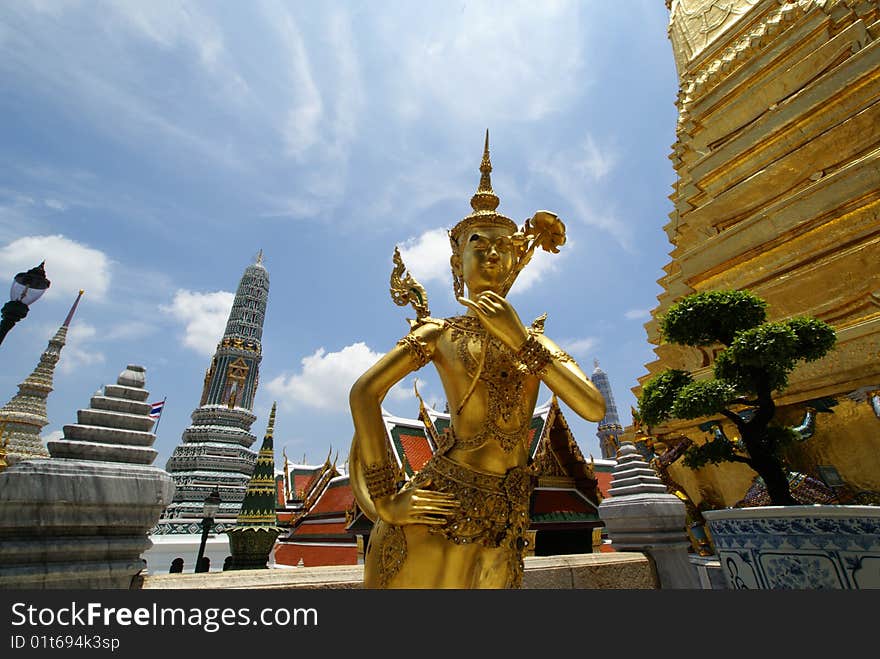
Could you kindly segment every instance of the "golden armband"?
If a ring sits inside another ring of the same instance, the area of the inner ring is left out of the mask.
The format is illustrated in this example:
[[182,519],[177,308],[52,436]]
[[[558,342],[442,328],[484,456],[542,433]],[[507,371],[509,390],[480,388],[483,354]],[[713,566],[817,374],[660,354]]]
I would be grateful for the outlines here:
[[530,334],[530,336],[516,354],[516,358],[522,367],[529,373],[536,376],[540,376],[544,371],[549,363],[553,360],[553,355],[535,336]]
[[397,493],[396,476],[396,471],[389,462],[381,465],[365,465],[363,469],[365,482],[368,492],[373,500]]
[[427,347],[421,339],[412,334],[408,334],[397,342],[397,345],[407,348],[412,359],[417,368],[421,368],[427,364],[430,360]]

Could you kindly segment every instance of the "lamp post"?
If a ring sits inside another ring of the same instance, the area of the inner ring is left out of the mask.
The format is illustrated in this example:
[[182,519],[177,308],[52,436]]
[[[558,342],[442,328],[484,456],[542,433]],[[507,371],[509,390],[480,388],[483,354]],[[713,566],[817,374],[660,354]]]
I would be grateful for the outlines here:
[[5,303],[0,311],[1,318],[0,323],[0,344],[10,329],[19,321],[27,315],[30,304],[38,300],[50,285],[50,281],[45,276],[44,261],[37,266],[25,272],[16,273],[11,286],[9,301]]
[[205,498],[203,508],[202,531],[201,540],[194,571],[196,573],[206,571],[201,568],[202,561],[204,554],[208,535],[214,523],[214,517],[222,500],[216,486],[213,491]]

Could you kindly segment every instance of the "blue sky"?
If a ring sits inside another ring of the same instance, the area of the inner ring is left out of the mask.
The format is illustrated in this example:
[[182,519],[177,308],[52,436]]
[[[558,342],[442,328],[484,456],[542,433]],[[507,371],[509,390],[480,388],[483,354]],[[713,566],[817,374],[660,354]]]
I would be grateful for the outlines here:
[[[677,77],[666,29],[668,13],[660,0],[594,0],[590,2],[184,2],[9,0],[0,9],[0,276],[7,278],[44,260],[51,287],[0,345],[0,405],[8,401],[31,370],[80,289],[86,289],[57,369],[43,437],[57,436],[101,385],[114,381],[128,363],[144,365],[152,401],[168,397],[155,445],[163,467],[188,423],[242,272],[261,248],[271,281],[253,433],[262,438],[272,402],[277,400],[276,459],[318,462],[331,450],[347,456],[352,430],[346,395],[353,380],[404,334],[413,311],[395,306],[387,291],[394,247],[400,245],[406,265],[427,290],[433,316],[463,313],[453,298],[445,231],[469,212],[487,127],[500,212],[521,223],[539,209],[554,210],[568,226],[568,241],[559,255],[538,254],[509,294],[524,323],[547,311],[546,334],[571,351],[588,374],[596,357],[609,376],[624,426],[630,422],[631,390],[654,357],[643,327],[654,305],[670,248],[665,232],[674,173],[667,156],[675,138]],[[403,417],[417,414],[410,377],[386,398],[385,409]],[[595,426],[563,408],[583,452],[600,457]],[[444,399],[437,378],[426,369],[417,374],[423,396],[442,409]]]

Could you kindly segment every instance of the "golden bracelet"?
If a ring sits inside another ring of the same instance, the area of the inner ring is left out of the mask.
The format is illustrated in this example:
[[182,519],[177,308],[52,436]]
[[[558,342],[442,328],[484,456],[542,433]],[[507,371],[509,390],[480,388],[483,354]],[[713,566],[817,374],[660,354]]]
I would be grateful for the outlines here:
[[367,489],[372,499],[377,499],[397,493],[396,476],[396,471],[388,462],[381,465],[364,465],[364,476]]
[[516,354],[516,358],[524,369],[529,373],[536,376],[540,376],[553,358],[550,352],[535,336],[530,334],[529,338],[525,342]]

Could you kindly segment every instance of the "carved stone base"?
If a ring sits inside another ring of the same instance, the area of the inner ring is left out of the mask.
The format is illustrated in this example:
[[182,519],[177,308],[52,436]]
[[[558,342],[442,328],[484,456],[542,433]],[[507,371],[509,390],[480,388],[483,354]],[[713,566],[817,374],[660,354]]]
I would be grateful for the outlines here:
[[238,526],[227,531],[232,558],[231,569],[235,570],[248,569],[262,569],[267,568],[268,559],[277,537],[283,530],[278,527],[250,526]]

